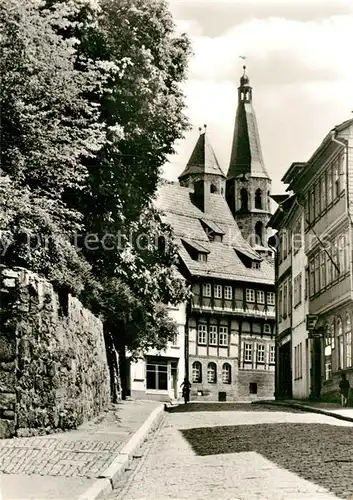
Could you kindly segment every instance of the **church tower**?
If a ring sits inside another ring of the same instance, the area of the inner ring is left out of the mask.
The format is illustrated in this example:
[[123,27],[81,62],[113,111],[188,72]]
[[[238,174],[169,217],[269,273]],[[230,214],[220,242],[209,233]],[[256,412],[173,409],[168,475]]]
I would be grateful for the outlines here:
[[211,193],[225,195],[226,177],[220,166],[212,146],[206,132],[207,126],[204,124],[204,130],[199,129],[200,134],[189,160],[183,172],[179,177],[180,186],[192,188],[195,194],[199,208],[205,213],[209,210],[210,196]]
[[243,236],[258,252],[268,254],[267,231],[266,227],[271,215],[270,210],[270,199],[271,181],[264,164],[255,114],[252,103],[252,88],[244,66],[244,73],[241,78],[238,90],[238,106],[236,116],[230,162],[226,182],[226,199],[229,206]]

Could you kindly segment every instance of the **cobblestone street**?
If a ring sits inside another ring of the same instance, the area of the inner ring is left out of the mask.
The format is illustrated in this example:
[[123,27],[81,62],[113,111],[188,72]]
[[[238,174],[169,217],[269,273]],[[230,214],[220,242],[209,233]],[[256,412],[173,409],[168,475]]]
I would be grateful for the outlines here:
[[205,411],[208,405],[191,405],[188,413],[183,406],[168,414],[158,432],[145,443],[141,452],[109,500],[166,499],[206,499],[210,498],[235,499],[262,499],[316,499],[353,498],[353,460],[352,456],[353,424],[322,415],[301,412],[269,410],[259,406],[241,405],[231,411]]

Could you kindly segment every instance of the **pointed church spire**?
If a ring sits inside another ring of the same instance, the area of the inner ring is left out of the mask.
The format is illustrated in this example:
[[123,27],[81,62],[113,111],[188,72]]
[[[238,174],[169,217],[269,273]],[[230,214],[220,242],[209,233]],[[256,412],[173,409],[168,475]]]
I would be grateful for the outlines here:
[[243,66],[243,74],[240,79],[240,85],[238,89],[238,107],[236,115],[233,139],[230,162],[227,177],[229,179],[235,178],[247,174],[252,177],[270,178],[264,164],[255,113],[252,104],[252,89],[248,75],[246,73],[246,66]]
[[179,177],[180,181],[190,175],[199,174],[206,174],[219,175],[225,178],[225,175],[221,169],[212,146],[206,133],[207,126],[205,123],[203,132],[200,126],[199,130],[200,134],[190,158],[184,170]]

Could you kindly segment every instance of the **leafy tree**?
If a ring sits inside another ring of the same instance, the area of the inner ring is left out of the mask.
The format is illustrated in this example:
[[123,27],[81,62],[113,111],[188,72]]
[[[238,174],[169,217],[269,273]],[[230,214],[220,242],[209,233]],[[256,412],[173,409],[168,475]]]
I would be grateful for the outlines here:
[[[102,0],[97,6],[93,0],[4,0],[0,5],[0,70],[3,77],[0,101],[2,112],[1,131],[2,151],[1,168],[11,181],[0,188],[0,204],[7,212],[0,217],[1,227],[8,246],[6,256],[7,262],[25,265],[45,275],[57,286],[63,286],[77,294],[104,320],[106,330],[113,335],[115,346],[124,353],[126,345],[133,352],[150,347],[162,348],[173,333],[175,326],[168,317],[165,305],[169,302],[176,303],[188,298],[188,290],[175,271],[177,264],[177,251],[170,228],[163,223],[152,202],[163,166],[174,145],[188,127],[180,84],[185,77],[190,48],[187,38],[175,36],[173,21],[164,0]],[[42,247],[24,244],[36,239],[39,232],[51,243]],[[92,237],[98,242],[94,248],[87,240]],[[7,205],[10,199],[14,201],[10,210]],[[146,246],[139,243],[147,236]],[[106,247],[110,238],[114,246]]]
[[94,157],[101,148],[105,140],[105,124],[99,120],[100,112],[98,103],[90,100],[84,95],[93,91],[99,95],[106,75],[87,60],[81,59],[81,71],[75,68],[78,40],[74,38],[64,38],[56,33],[57,24],[68,24],[68,15],[75,14],[74,2],[69,5],[59,4],[51,11],[39,8],[39,3],[34,0],[3,0],[0,4],[0,53],[1,91],[0,95],[1,115],[1,168],[18,184],[59,198],[67,188],[81,189],[86,181],[87,169],[82,160]]

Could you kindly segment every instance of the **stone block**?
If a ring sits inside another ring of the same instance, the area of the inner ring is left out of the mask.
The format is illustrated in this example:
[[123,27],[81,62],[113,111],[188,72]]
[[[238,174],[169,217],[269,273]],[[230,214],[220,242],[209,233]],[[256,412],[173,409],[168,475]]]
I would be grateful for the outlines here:
[[0,338],[0,361],[5,361],[5,362],[14,360],[16,355],[16,342],[15,338],[11,338],[10,336],[5,335],[1,335]]
[[10,372],[0,371],[0,392],[15,392],[17,381],[16,374],[12,372]]
[[11,269],[3,269],[1,273],[2,276],[6,278],[18,278],[18,272]]
[[15,411],[13,410],[3,410],[2,413],[2,418],[4,419],[11,420],[15,420]]
[[0,363],[0,367],[2,370],[11,372],[12,371],[14,372],[16,368],[16,364],[15,361],[10,361],[8,362],[2,362]]
[[13,420],[1,420],[0,418],[0,439],[13,437],[15,434],[15,421]]
[[14,393],[0,393],[0,409],[3,410],[14,410],[16,402],[16,394]]
[[7,278],[3,279],[2,285],[7,288],[14,288],[16,285],[16,280],[13,278]]

